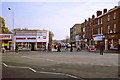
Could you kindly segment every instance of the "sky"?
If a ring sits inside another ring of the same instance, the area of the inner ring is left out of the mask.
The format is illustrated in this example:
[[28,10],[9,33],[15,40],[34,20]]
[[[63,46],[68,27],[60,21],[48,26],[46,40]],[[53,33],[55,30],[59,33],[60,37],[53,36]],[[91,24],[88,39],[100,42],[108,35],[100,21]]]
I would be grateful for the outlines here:
[[[0,13],[0,17],[1,16],[4,18],[6,27],[7,27],[11,30],[13,29],[12,11],[14,11],[14,28],[23,28],[34,29],[38,29],[43,30],[43,29],[51,31],[55,34],[54,35],[53,39],[60,40],[64,39],[67,37],[65,36],[70,36],[70,28],[74,26],[75,24],[79,24],[83,23],[86,18],[88,20],[89,16],[91,18],[94,13],[95,17],[96,15],[97,10],[99,10],[103,11],[104,8],[110,9],[113,8],[118,5],[119,0],[83,0],[2,0],[2,1],[0,4],[2,4],[2,6],[0,6],[2,13]],[[11,8],[11,11],[8,10],[8,8]]]

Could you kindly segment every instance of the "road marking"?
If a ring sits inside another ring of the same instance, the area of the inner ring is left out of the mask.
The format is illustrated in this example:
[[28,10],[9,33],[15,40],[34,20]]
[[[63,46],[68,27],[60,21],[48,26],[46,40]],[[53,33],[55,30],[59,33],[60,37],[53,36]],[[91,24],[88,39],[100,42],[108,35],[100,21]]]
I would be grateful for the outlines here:
[[66,74],[68,76],[74,78],[79,78],[77,77],[72,75]]
[[37,72],[37,71],[31,68],[29,68],[31,71],[36,72]]
[[6,68],[8,65],[4,63],[3,64]]
[[65,75],[69,77],[75,78],[79,78],[78,77],[68,74],[61,73],[51,72],[41,72],[43,71],[39,72],[38,72],[32,68],[28,67],[24,67],[16,66],[9,66],[5,63],[2,64],[6,67],[8,67],[21,68],[29,69],[30,70],[35,73],[38,73],[49,74],[61,75]]
[[30,59],[40,59],[49,61],[54,62],[63,63],[67,63],[68,64],[73,62],[71,62],[59,61],[54,60],[50,59],[40,58],[34,58],[26,56],[20,56],[22,57]]

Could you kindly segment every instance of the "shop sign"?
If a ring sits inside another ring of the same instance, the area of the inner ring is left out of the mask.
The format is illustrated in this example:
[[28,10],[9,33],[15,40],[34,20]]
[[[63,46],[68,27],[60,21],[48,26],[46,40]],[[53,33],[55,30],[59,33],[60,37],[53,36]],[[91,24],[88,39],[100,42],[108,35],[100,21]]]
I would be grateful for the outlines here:
[[103,40],[103,36],[96,36],[95,38],[94,36],[94,41],[102,41]]
[[97,41],[95,41],[95,44],[97,44]]
[[15,36],[15,42],[46,42],[47,40],[46,36]]
[[0,40],[3,39],[13,39],[11,38],[12,34],[0,34]]
[[79,35],[76,35],[76,41],[81,41],[79,39]]
[[120,35],[119,34],[115,34],[113,35],[106,35],[105,38],[108,39],[118,39]]

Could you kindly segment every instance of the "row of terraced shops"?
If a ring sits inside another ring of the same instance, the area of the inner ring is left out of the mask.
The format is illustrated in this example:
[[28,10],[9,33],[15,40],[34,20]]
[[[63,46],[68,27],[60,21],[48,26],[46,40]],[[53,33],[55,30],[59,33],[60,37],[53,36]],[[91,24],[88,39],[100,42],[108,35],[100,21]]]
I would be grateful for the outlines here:
[[46,49],[48,48],[49,40],[49,31],[45,30],[21,30],[17,31],[14,31],[14,35],[12,34],[0,34],[0,40],[2,41],[1,46],[5,48],[7,50],[11,51],[16,49],[16,46],[20,47],[19,48],[19,50],[34,50],[32,51],[37,50],[43,50],[43,48]]

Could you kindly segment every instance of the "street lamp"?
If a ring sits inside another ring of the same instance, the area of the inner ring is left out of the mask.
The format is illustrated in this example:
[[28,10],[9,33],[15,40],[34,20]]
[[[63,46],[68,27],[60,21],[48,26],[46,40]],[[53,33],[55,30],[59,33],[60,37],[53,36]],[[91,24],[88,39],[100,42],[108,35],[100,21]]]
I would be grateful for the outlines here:
[[15,46],[14,35],[14,12],[15,11],[11,10],[11,8],[9,8],[7,9],[12,11],[12,19],[13,31],[13,35],[12,42],[12,46],[13,52],[15,50]]

